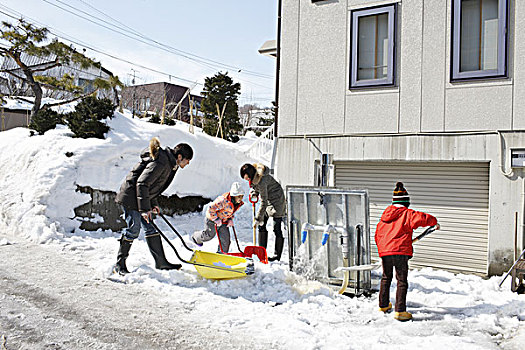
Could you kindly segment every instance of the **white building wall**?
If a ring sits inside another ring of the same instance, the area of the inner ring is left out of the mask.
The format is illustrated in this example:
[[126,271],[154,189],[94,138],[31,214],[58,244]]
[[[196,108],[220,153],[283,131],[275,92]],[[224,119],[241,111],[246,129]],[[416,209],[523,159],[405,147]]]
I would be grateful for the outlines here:
[[[518,245],[522,246],[524,230],[522,226],[524,206],[522,195],[525,171],[516,170],[509,176],[503,175],[503,170],[508,171],[510,162],[507,155],[505,160],[508,164],[501,169],[502,162],[500,156],[500,136],[496,133],[472,135],[452,136],[431,135],[427,136],[380,136],[313,138],[312,140],[323,152],[334,153],[334,161],[426,161],[490,161],[489,226],[489,273],[503,273],[512,262],[515,234],[515,213],[518,213]],[[279,159],[276,175],[284,185],[313,185],[314,161],[319,158],[318,152],[309,141],[299,137],[280,138],[278,152]],[[525,133],[515,133],[509,132],[503,134],[504,142],[507,148],[523,147],[525,143]],[[397,179],[392,179],[393,186]]]
[[[511,148],[525,148],[525,84],[525,39],[525,8],[525,1],[509,0],[508,78],[473,82],[450,83],[451,0],[411,0],[389,1],[365,0],[329,0],[313,4],[309,1],[283,0],[282,52],[280,85],[279,142],[275,174],[284,185],[312,185],[314,177],[314,161],[319,158],[318,151],[304,137],[310,137],[324,152],[333,153],[335,160],[389,161],[393,160],[414,161],[490,161],[489,273],[503,272],[513,260],[515,213],[518,213],[518,234],[520,247],[524,247],[523,236],[524,206],[522,197],[524,173],[519,169],[509,176],[504,176],[501,170],[500,140],[497,130],[512,131],[504,133],[506,155]],[[396,86],[357,90],[349,90],[350,15],[352,10],[393,3],[398,3],[397,23]]]
[[347,17],[345,2],[331,2],[321,5],[300,1],[298,63],[297,134],[326,133],[337,133],[343,129],[344,121],[344,93],[347,79],[345,74],[345,70],[341,71],[341,67],[345,67],[347,59],[346,50],[347,31],[346,26]]

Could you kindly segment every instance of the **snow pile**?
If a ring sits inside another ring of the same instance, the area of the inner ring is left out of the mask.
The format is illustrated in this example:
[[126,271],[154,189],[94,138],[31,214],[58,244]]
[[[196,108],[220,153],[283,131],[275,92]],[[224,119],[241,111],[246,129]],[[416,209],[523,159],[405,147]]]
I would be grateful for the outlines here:
[[[285,263],[265,265],[255,262],[256,274],[240,279],[214,281],[203,279],[191,265],[183,264],[182,271],[158,271],[153,268],[153,260],[143,239],[139,239],[133,244],[128,264],[132,273],[122,277],[110,275],[110,267],[114,261],[117,248],[116,241],[101,237],[66,238],[66,245],[82,263],[87,263],[101,273],[101,277],[109,277],[123,283],[132,283],[160,291],[170,299],[174,298],[200,317],[196,322],[202,325],[235,329],[235,334],[252,334],[258,338],[275,342],[275,348],[292,349],[381,349],[385,348],[428,349],[482,349],[502,347],[514,336],[525,318],[525,297],[509,292],[507,283],[503,289],[498,287],[501,277],[495,277],[485,280],[479,277],[429,269],[410,271],[407,308],[414,314],[414,322],[403,323],[393,320],[393,313],[385,314],[377,311],[377,296],[352,298],[340,296],[326,286],[291,272]],[[198,213],[169,218],[180,233],[187,236],[190,229],[202,224],[203,217]],[[184,258],[188,259],[191,254],[183,248],[180,242],[164,223],[159,222],[159,227],[170,239]],[[237,231],[248,231],[249,213],[244,212],[237,220]],[[204,244],[203,250],[213,251],[218,247],[215,239]],[[171,249],[165,245],[169,261],[177,261]],[[394,288],[390,300],[395,301]]]
[[[241,279],[214,281],[203,279],[192,265],[184,264],[181,271],[160,271],[154,269],[153,260],[142,235],[133,243],[127,263],[131,273],[125,276],[111,275],[111,269],[116,260],[119,232],[106,231],[88,232],[79,229],[80,222],[74,218],[73,209],[89,200],[89,196],[75,191],[77,185],[117,191],[123,179],[139,158],[139,153],[153,136],[159,136],[164,147],[186,142],[194,148],[195,156],[188,167],[180,170],[166,194],[197,195],[213,198],[227,191],[233,181],[240,181],[247,191],[247,184],[239,178],[238,170],[241,164],[249,160],[242,150],[247,145],[236,145],[199,133],[187,133],[187,126],[160,126],[117,113],[109,123],[112,129],[106,139],[73,139],[68,128],[60,127],[41,136],[30,137],[27,129],[19,128],[0,133],[0,246],[11,245],[9,235],[17,235],[36,242],[48,242],[51,247],[78,260],[79,265],[92,267],[100,277],[141,286],[147,296],[150,289],[160,290],[166,299],[175,300],[189,310],[187,315],[204,328],[222,329],[240,338],[245,334],[284,349],[375,349],[392,348],[415,349],[480,349],[505,347],[514,336],[525,319],[525,296],[512,293],[508,290],[508,280],[503,289],[498,287],[501,276],[488,279],[427,269],[410,271],[407,306],[414,316],[414,322],[401,323],[394,320],[393,315],[378,312],[377,296],[352,298],[342,297],[326,286],[289,271],[287,248],[280,264],[265,265],[255,262],[255,274]],[[252,207],[248,201],[235,215],[235,226],[241,249],[252,244]],[[203,228],[205,218],[202,212],[167,218],[188,243],[193,231]],[[159,227],[168,237],[186,261],[192,255],[164,222],[156,220]],[[300,257],[295,262],[306,276],[314,273],[315,267]],[[216,237],[201,248],[206,251],[216,251],[218,245]],[[169,246],[164,243],[167,259],[175,264],[178,260]],[[143,297],[127,300],[131,308],[145,301]],[[268,245],[269,254],[273,253],[274,236],[270,234]],[[236,251],[237,245],[232,236],[231,251]],[[95,215],[87,220],[96,222],[103,219]],[[63,267],[55,266],[56,274],[63,273]],[[324,262],[323,251],[319,251],[319,260]]]
[[[62,237],[65,232],[73,232],[80,224],[74,218],[74,208],[89,201],[89,196],[75,192],[77,185],[117,192],[125,176],[139,160],[140,151],[146,147],[153,136],[159,137],[162,145],[172,147],[181,142],[189,143],[194,148],[194,157],[189,166],[180,170],[165,195],[176,194],[180,196],[198,195],[212,199],[228,190],[233,181],[241,181],[238,171],[241,165],[251,160],[231,143],[200,133],[190,134],[185,126],[165,126],[149,123],[117,112],[114,118],[108,121],[111,129],[105,140],[72,138],[69,129],[62,127],[47,132],[43,135],[30,137],[28,129],[18,128],[0,133],[0,184],[0,227],[13,234],[18,232],[34,241],[43,242]],[[242,181],[247,191],[247,184]]]

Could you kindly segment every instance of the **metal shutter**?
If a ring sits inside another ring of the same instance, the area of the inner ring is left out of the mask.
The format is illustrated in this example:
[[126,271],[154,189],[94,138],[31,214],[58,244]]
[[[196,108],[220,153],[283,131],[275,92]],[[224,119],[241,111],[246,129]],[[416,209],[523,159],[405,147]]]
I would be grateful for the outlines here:
[[[335,162],[336,187],[368,189],[370,200],[370,232],[372,252],[372,258],[378,259],[377,248],[374,239],[376,226],[384,209],[391,204],[393,190],[397,181],[402,181],[411,198],[411,209],[427,212],[437,217],[442,229],[433,233],[414,245],[414,256],[410,261],[411,267],[430,267],[448,270],[455,272],[463,272],[488,274],[488,239],[489,163],[447,163],[437,162],[433,163],[395,162]],[[420,228],[414,233],[420,233],[424,229]]]

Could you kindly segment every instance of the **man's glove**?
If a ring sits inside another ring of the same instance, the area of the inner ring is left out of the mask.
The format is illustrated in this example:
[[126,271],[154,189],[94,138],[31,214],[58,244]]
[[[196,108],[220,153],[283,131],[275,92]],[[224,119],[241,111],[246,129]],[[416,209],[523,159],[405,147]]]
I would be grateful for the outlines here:
[[222,220],[218,218],[215,220],[214,221],[214,222],[218,228],[219,227],[222,225]]
[[249,198],[250,202],[255,203],[258,201],[258,192],[257,192],[252,188],[250,188],[249,194]]
[[254,221],[254,227],[261,226],[265,225],[264,224],[264,220],[256,219]]
[[233,219],[232,217],[231,219],[230,219],[226,222],[227,226],[228,227],[232,227],[234,226]]

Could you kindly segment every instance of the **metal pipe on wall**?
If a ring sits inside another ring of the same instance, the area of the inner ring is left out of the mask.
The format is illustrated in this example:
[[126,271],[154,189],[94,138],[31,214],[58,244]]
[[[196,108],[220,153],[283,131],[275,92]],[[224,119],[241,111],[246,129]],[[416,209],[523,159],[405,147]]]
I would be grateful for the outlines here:
[[278,5],[277,28],[276,51],[276,75],[275,98],[275,105],[274,130],[274,134],[277,139],[278,136],[278,127],[279,105],[279,93],[280,77],[281,45],[281,31],[282,23],[281,25],[282,7],[282,0],[278,0]]
[[523,179],[522,194],[522,223],[521,221],[522,231],[521,250],[525,249],[525,176],[521,179]]

